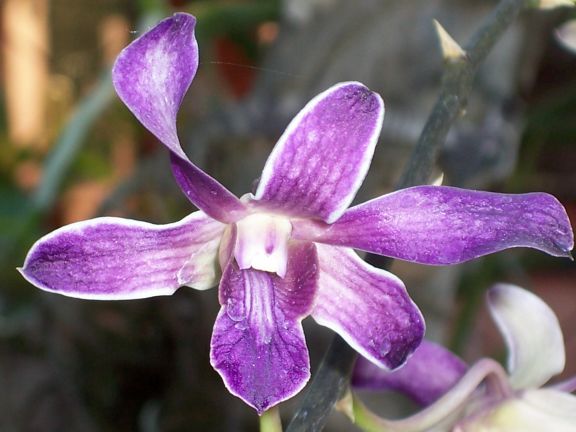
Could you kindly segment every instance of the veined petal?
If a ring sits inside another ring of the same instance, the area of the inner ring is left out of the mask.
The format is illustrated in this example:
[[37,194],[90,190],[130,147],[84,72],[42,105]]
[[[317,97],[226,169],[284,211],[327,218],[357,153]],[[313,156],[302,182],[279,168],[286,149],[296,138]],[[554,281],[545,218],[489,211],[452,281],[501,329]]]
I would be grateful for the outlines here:
[[135,40],[120,53],[113,67],[113,82],[119,96],[142,124],[174,153],[184,159],[186,157],[180,146],[176,128],[176,118],[181,102],[195,75],[198,65],[198,48],[194,33],[196,19],[189,14],[178,13],[164,20]]
[[297,242],[290,245],[287,273],[283,279],[273,273],[252,269],[240,270],[235,260],[230,260],[223,274],[219,293],[222,307],[216,321],[211,343],[211,364],[220,373],[228,390],[261,413],[276,404],[291,397],[300,391],[309,379],[310,373],[309,358],[300,321],[311,311],[317,287],[318,271],[316,252],[314,244]]
[[440,345],[424,339],[403,367],[392,371],[383,370],[362,357],[357,360],[353,373],[352,382],[353,387],[377,390],[385,390],[390,389],[399,391],[408,396],[421,405],[426,406],[436,401],[453,387],[467,371],[466,363],[450,351]]
[[176,181],[189,200],[201,210],[215,219],[224,223],[232,223],[236,221],[246,214],[246,208],[242,202],[217,181],[194,165],[190,161],[172,153],[170,157],[173,175]]
[[407,293],[402,281],[389,272],[372,267],[362,260],[350,249],[317,244],[320,267],[319,290],[312,316],[318,323],[334,330],[362,355],[379,366],[388,369],[400,367],[420,344],[424,333],[424,323],[422,315]]
[[528,247],[535,248],[555,256],[569,256],[574,242],[572,229],[564,207],[552,196],[544,193],[508,194],[474,191],[442,186],[419,186],[391,193],[349,209],[338,221],[331,225],[302,220],[293,222],[293,237],[353,248],[414,262],[436,265],[455,264],[512,247]]
[[198,211],[176,223],[165,225],[155,225],[143,222],[111,217],[104,217],[76,223],[60,228],[37,241],[32,247],[27,256],[21,272],[28,281],[44,290],[78,298],[106,300],[131,299],[171,294],[183,284],[199,289],[205,289],[215,285],[217,281],[217,255],[220,238],[225,226]]
[[520,397],[510,399],[497,406],[486,415],[472,417],[455,429],[464,432],[481,432],[485,431],[496,432],[539,432],[543,431],[566,432],[574,432],[576,428],[576,396],[550,389],[539,389],[524,392]]
[[488,301],[489,309],[504,338],[509,351],[508,358],[508,367],[511,385],[517,389],[541,387],[553,376],[563,371],[565,364],[565,350],[563,337],[559,322],[551,308],[538,297],[532,293],[516,286],[505,284],[499,284],[490,289],[488,293]]
[[224,222],[234,221],[234,213],[240,211],[244,208],[240,201],[219,183],[190,162],[182,150],[177,134],[176,119],[181,102],[195,75],[198,64],[198,48],[194,34],[195,18],[189,14],[178,13],[161,22],[134,41],[121,52],[114,65],[112,75],[114,86],[121,99],[144,126],[151,132],[171,151],[173,168],[176,180],[189,199],[199,208],[209,215]]
[[368,170],[383,120],[384,106],[380,97],[358,82],[345,82],[334,86],[312,99],[292,121],[276,145],[265,165],[255,197],[270,207],[291,215],[317,218],[329,223],[335,221],[351,203]]

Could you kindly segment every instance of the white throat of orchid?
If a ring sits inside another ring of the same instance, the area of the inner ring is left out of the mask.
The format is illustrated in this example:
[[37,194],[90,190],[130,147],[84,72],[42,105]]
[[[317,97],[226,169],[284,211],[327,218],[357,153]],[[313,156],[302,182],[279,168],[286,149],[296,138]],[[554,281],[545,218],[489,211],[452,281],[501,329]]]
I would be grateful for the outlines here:
[[234,256],[240,269],[252,268],[273,273],[283,278],[287,269],[287,253],[288,242],[292,229],[291,222],[286,217],[264,213],[255,213],[244,218],[236,223],[237,235],[234,247]]

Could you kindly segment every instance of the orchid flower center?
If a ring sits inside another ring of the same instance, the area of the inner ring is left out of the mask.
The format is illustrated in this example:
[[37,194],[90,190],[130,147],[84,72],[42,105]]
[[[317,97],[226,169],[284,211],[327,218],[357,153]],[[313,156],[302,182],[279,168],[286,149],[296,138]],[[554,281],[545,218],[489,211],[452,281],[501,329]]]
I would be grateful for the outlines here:
[[281,277],[285,277],[287,265],[287,250],[288,242],[292,229],[292,225],[288,218],[282,216],[263,213],[256,213],[248,216],[236,223],[237,229],[237,235],[234,250],[234,256],[240,269],[252,268],[277,274]]

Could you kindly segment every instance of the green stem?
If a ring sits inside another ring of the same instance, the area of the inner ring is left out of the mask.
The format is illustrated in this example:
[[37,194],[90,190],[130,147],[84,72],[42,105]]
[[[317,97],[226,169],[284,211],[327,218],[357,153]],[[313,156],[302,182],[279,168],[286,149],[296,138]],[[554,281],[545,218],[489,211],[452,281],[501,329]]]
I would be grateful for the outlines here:
[[260,432],[282,432],[282,426],[278,407],[276,406],[264,412],[260,417]]

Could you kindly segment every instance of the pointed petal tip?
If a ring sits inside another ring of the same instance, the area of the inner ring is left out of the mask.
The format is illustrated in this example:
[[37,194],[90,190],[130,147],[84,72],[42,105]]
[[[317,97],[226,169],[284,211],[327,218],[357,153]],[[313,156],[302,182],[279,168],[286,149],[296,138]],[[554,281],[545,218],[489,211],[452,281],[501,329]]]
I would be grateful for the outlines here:
[[175,22],[190,26],[194,26],[196,23],[196,17],[188,13],[182,12],[175,12],[171,18],[167,18],[167,20],[172,18]]
[[558,234],[558,237],[552,240],[552,246],[550,252],[551,255],[563,258],[567,258],[574,262],[574,258],[572,253],[574,246],[574,239],[572,230],[570,226],[570,222],[568,219],[566,222],[567,228],[562,232]]

